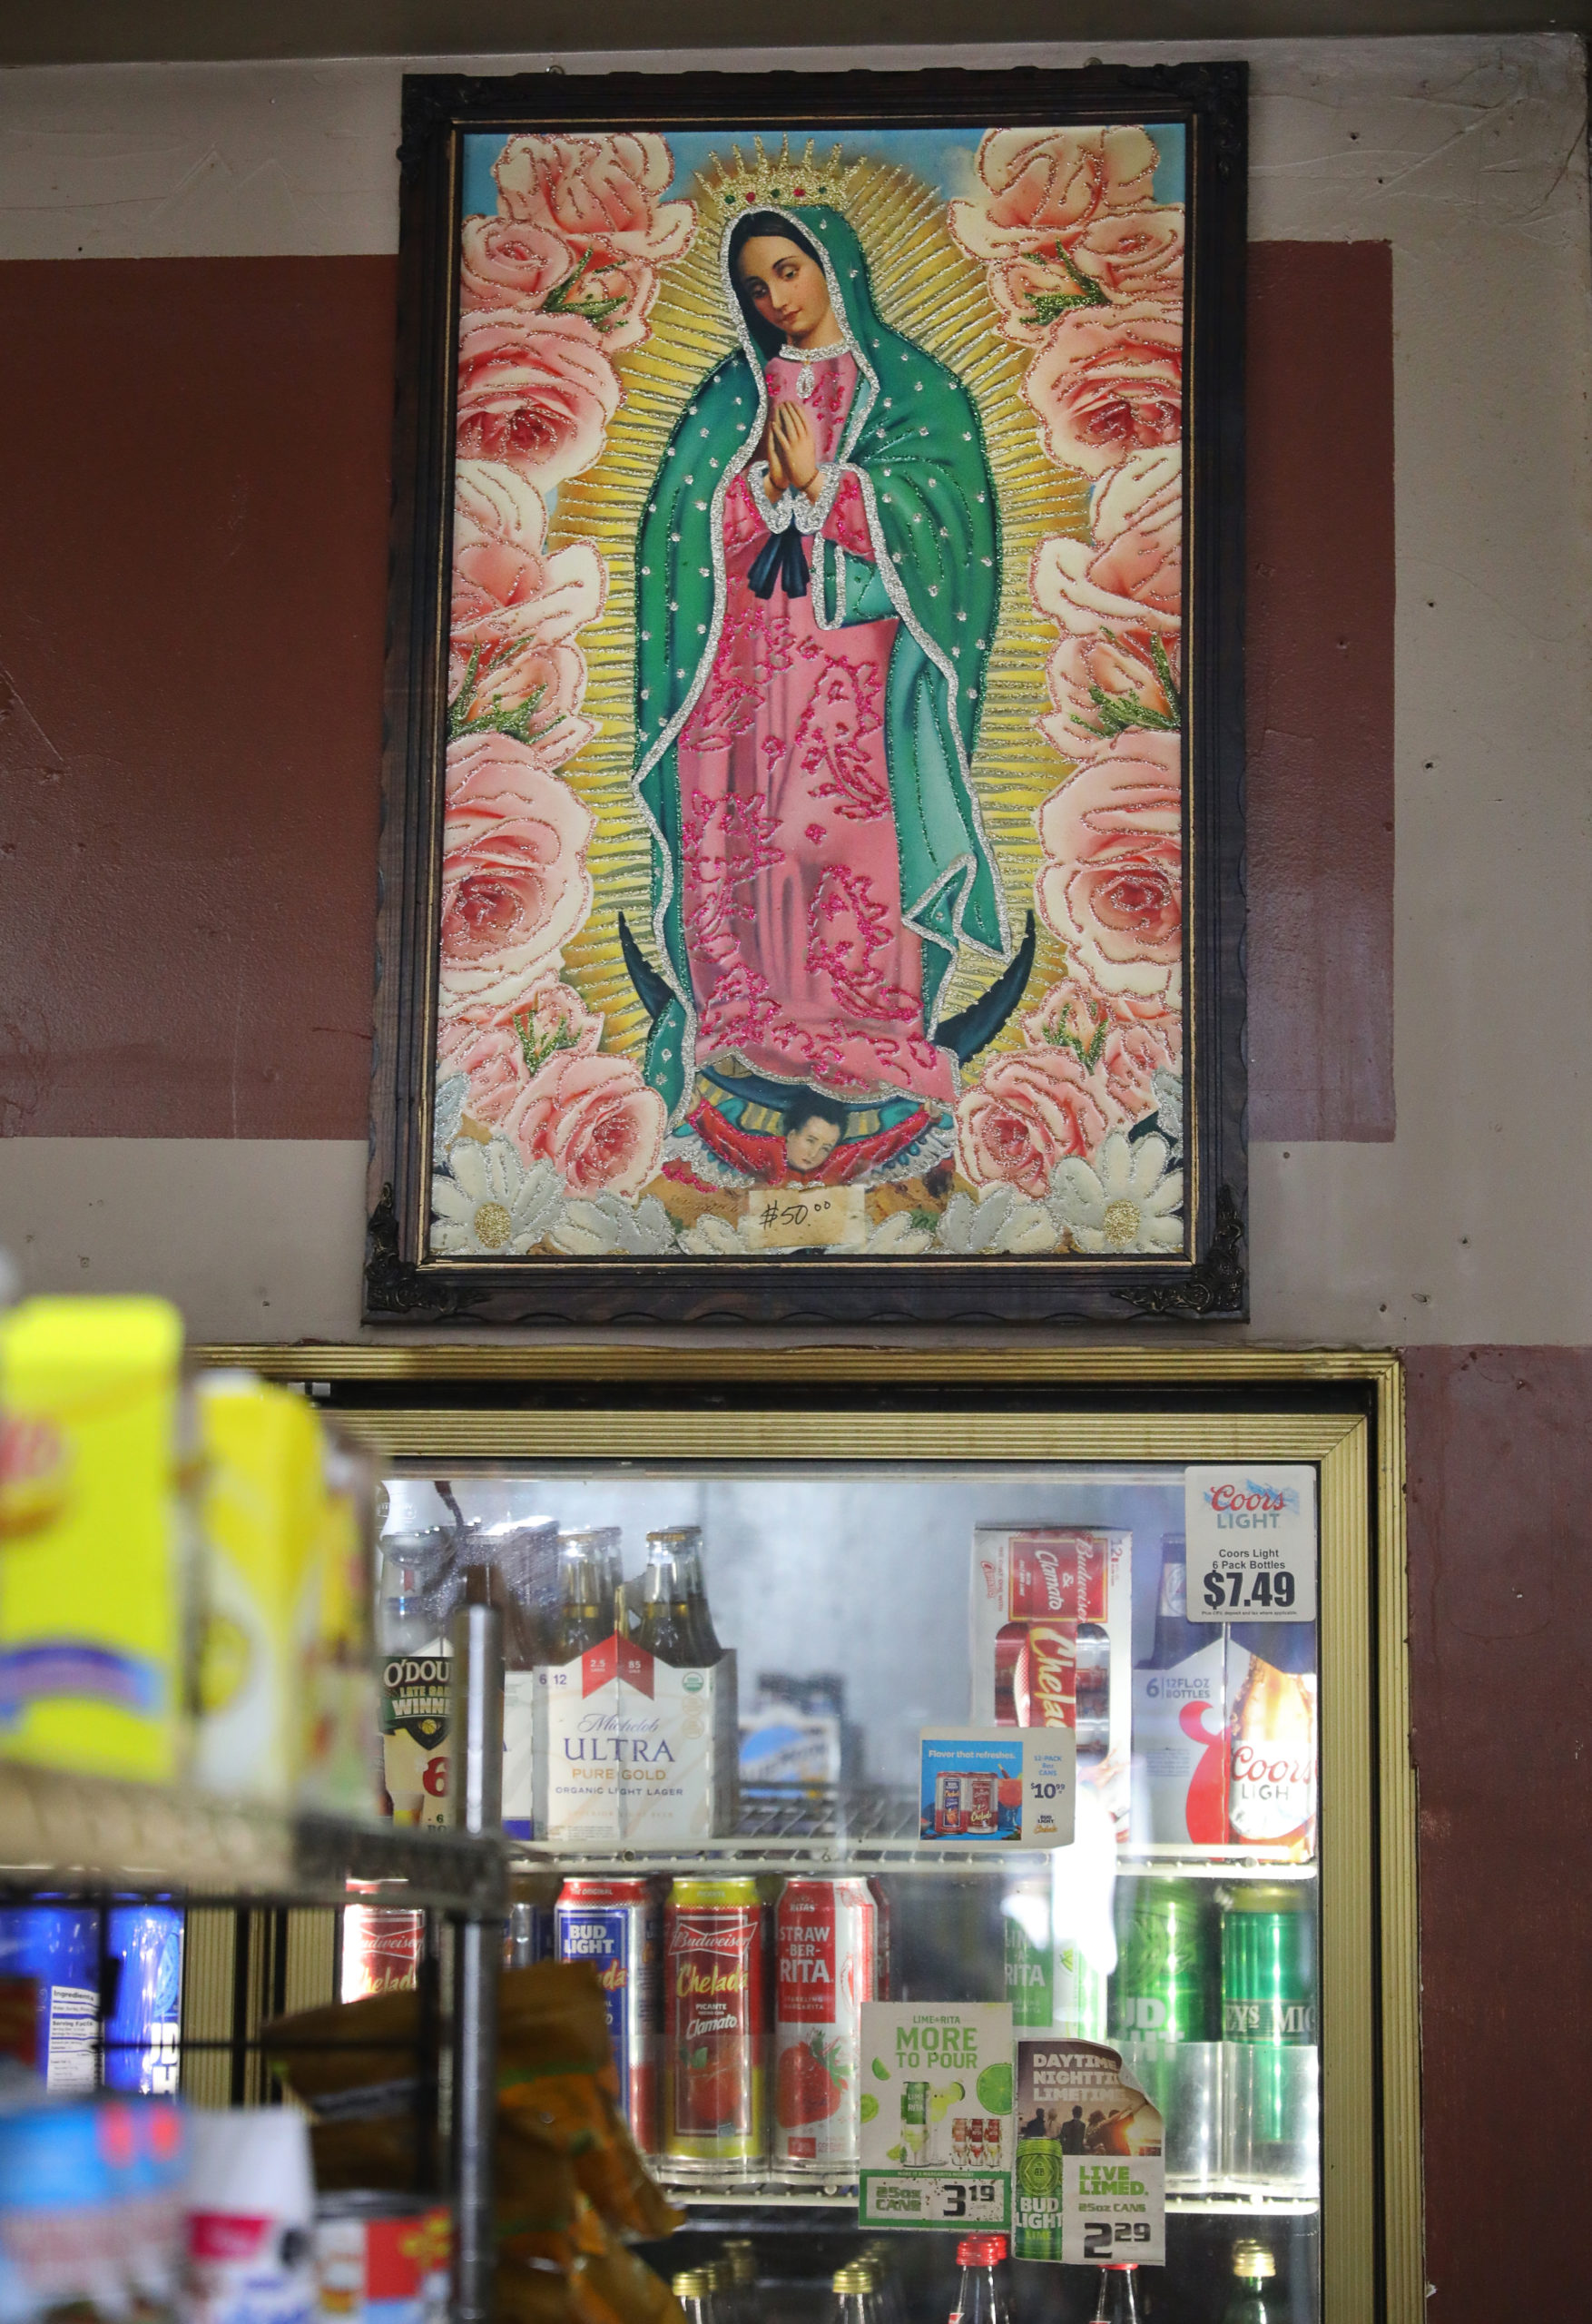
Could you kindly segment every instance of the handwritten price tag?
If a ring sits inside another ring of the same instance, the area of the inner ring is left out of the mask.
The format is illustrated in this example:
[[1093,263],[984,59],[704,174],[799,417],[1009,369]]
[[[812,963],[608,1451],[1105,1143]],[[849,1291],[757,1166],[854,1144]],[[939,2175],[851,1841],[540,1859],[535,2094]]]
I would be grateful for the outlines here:
[[748,1197],[746,1240],[752,1249],[825,1247],[863,1243],[865,1233],[865,1188],[860,1186],[755,1188]]
[[1191,1621],[1312,1622],[1317,1611],[1316,1472],[1309,1464],[1259,1462],[1192,1466],[1185,1470],[1186,1613]]

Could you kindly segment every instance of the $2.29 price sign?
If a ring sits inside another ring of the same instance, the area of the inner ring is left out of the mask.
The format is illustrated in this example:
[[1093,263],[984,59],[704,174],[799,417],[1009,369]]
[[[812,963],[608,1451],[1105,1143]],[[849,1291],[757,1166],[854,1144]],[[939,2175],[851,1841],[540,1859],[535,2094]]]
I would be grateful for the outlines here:
[[1316,1470],[1311,1464],[1257,1462],[1189,1466],[1184,1472],[1186,1551],[1186,1613],[1191,1620],[1214,1622],[1312,1622],[1317,1613]]

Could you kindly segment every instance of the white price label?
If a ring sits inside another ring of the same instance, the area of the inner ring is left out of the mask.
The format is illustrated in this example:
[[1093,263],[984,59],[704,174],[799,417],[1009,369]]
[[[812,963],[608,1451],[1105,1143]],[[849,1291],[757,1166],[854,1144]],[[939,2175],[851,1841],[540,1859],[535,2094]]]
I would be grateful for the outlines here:
[[860,2223],[880,2227],[945,2225],[981,2230],[999,2230],[1008,2227],[1009,2178],[1004,2173],[961,2178],[926,2174],[863,2172],[860,2184]]
[[1165,2265],[1164,2165],[1161,2157],[1098,2158],[1065,2155],[1063,2161],[1062,2263],[1106,2265],[1115,2261],[1160,2266]]
[[1263,1462],[1189,1466],[1185,1471],[1186,1612],[1191,1621],[1313,1623],[1317,1610],[1316,1471],[1308,1464],[1277,1464]]

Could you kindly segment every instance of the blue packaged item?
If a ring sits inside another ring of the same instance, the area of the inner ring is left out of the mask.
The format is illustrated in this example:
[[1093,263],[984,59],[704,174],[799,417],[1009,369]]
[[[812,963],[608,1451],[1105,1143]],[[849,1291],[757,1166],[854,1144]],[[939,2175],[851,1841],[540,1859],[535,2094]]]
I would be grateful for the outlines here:
[[115,1968],[114,2001],[105,2022],[103,2081],[106,2088],[145,2095],[174,2096],[178,2088],[183,1926],[182,1912],[163,1905],[118,1905],[107,1915],[106,1953]]
[[171,2303],[176,2290],[182,2243],[185,2169],[182,2118],[177,2107],[115,2101],[49,2102],[0,2112],[0,2324],[33,2324],[53,2310],[83,2304],[110,2314]]
[[0,1976],[32,1978],[38,1989],[36,2068],[51,2091],[72,2094],[92,2092],[98,2083],[100,2015],[100,1918],[92,1908],[50,1903],[0,1909]]

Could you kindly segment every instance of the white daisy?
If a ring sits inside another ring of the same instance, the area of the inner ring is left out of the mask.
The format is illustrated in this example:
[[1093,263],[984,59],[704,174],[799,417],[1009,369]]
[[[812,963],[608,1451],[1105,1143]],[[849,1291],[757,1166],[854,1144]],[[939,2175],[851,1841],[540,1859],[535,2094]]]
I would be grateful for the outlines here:
[[466,1137],[450,1148],[447,1170],[433,1174],[430,1248],[434,1256],[499,1258],[524,1254],[540,1241],[556,1223],[562,1206],[562,1187],[551,1165],[541,1161],[527,1172],[516,1147],[506,1139],[495,1138],[486,1145]]
[[1163,1253],[1180,1249],[1184,1242],[1182,1172],[1166,1168],[1170,1152],[1166,1141],[1155,1132],[1134,1144],[1120,1131],[1110,1133],[1097,1151],[1094,1167],[1076,1157],[1062,1161],[1052,1177],[1049,1209],[1057,1225],[1069,1229],[1079,1252],[1116,1256],[1136,1253]]

